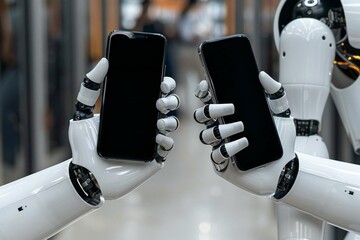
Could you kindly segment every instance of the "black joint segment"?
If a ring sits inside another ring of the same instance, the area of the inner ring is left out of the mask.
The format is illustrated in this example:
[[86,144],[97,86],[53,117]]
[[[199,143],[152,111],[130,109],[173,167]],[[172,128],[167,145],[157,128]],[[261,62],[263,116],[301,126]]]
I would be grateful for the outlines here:
[[208,145],[208,143],[207,143],[203,140],[202,133],[206,130],[202,130],[199,135],[199,138],[202,143],[206,145]]
[[156,162],[161,163],[166,161],[166,157],[160,156],[157,152],[155,158]]
[[213,119],[210,119],[206,122],[205,123],[206,127],[209,128],[219,125],[219,122],[218,121]]
[[219,126],[215,126],[213,129],[213,133],[215,137],[215,138],[220,140],[222,138],[221,135],[219,128]]
[[94,108],[93,106],[89,106],[82,103],[78,101],[77,101],[75,105],[75,112],[73,116],[73,120],[76,121],[90,118],[94,116],[93,110]]
[[101,84],[99,83],[94,82],[90,79],[86,77],[85,77],[83,81],[85,87],[89,89],[93,90],[97,91],[96,90],[100,89]]
[[[207,98],[208,96],[209,98],[210,93],[211,92],[207,91],[206,95],[200,98],[202,100]],[[211,98],[207,101],[203,103],[205,104],[211,104],[212,103],[212,99]]]
[[294,121],[296,128],[296,135],[299,136],[309,136],[318,134],[319,130],[319,121],[315,120],[308,120],[294,119]]
[[211,118],[209,109],[209,105],[206,105],[204,108],[204,115],[208,118],[210,119]]
[[77,165],[70,163],[69,168],[69,174],[71,182],[76,191],[81,198],[85,201],[91,205],[96,206],[100,204],[101,202],[101,191],[97,185],[95,183],[96,179],[92,179],[90,172],[87,169]]
[[220,147],[220,151],[222,155],[226,158],[230,158],[229,157],[228,153],[225,147],[225,145],[223,145]]
[[281,113],[275,114],[273,116],[281,117],[288,118],[291,116],[291,111],[292,110],[289,109],[285,110],[285,111]]
[[281,87],[276,93],[270,94],[266,93],[267,97],[271,100],[275,100],[280,98],[284,96],[285,94],[284,88],[281,85]]
[[280,199],[287,195],[287,193],[289,193],[295,182],[299,171],[299,162],[297,156],[295,154],[295,158],[288,162],[284,167],[279,178],[277,187],[276,191],[274,195],[274,198],[279,200]]

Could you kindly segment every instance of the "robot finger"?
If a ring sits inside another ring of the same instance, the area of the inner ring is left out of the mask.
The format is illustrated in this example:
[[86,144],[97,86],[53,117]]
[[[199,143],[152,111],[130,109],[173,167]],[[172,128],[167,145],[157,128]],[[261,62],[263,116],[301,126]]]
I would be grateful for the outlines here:
[[157,127],[160,132],[164,134],[166,134],[170,132],[172,132],[178,129],[180,123],[178,119],[174,116],[169,116],[171,117],[162,118],[157,121]]
[[172,138],[165,136],[161,134],[158,134],[156,137],[156,143],[158,144],[157,153],[157,161],[164,161],[166,158],[168,154],[172,149],[174,145],[174,142]]
[[175,94],[172,94],[166,97],[163,97],[157,100],[156,105],[157,108],[161,113],[166,114],[171,111],[174,110],[178,109],[180,105],[180,101],[179,97]]
[[209,86],[207,81],[206,80],[202,80],[197,86],[196,90],[195,91],[195,96],[200,99],[203,103],[207,104],[210,103],[212,96],[209,90]]
[[176,83],[174,79],[170,77],[165,76],[163,80],[160,86],[160,87],[163,97],[167,96],[168,94],[176,88]]
[[218,148],[214,150],[211,154],[211,158],[214,164],[220,164],[237,153],[245,148],[249,145],[247,138],[244,137],[242,138],[232,142],[226,143],[222,145]]
[[234,105],[232,104],[208,104],[203,107],[197,109],[194,113],[194,119],[199,123],[204,123],[210,120],[229,115],[234,114],[235,110]]
[[81,85],[77,98],[78,101],[88,106],[93,106],[95,103],[100,93],[100,88],[102,81],[103,81],[108,70],[108,61],[106,58],[102,58],[92,70],[88,73],[86,75]]
[[269,106],[271,110],[275,116],[286,117],[290,117],[291,114],[288,101],[285,90],[284,89],[280,83],[276,81],[266,73],[262,70],[259,74],[259,78],[262,85],[266,92],[268,100]]
[[208,145],[213,144],[223,139],[241,132],[244,130],[244,126],[242,122],[241,121],[228,124],[218,125],[214,127],[207,129],[203,130],[200,134],[200,138],[201,142]]
[[101,84],[105,77],[107,73],[108,69],[108,61],[106,58],[102,58],[92,70],[88,73],[86,75],[82,83],[81,84],[79,92],[77,97],[77,101],[75,106],[76,110],[73,117],[74,120],[80,120],[89,118],[93,116],[93,108],[100,94],[100,90]]

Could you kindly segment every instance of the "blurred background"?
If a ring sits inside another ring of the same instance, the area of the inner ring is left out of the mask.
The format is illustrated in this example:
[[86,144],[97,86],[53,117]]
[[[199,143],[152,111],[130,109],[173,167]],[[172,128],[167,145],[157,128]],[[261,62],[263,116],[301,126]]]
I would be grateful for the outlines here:
[[[157,0],[148,1],[134,0],[0,0],[0,183],[4,184],[53,165],[71,157],[67,134],[69,120],[72,116],[77,93],[84,76],[104,54],[106,39],[109,32],[115,29],[121,29],[162,33],[168,38],[167,60],[167,75],[174,78],[178,85],[176,91],[183,103],[176,113],[181,122],[180,129],[172,135],[176,143],[175,149],[171,152],[163,170],[129,195],[116,201],[107,202],[103,208],[79,221],[55,236],[54,239],[186,239],[190,240],[241,239],[276,239],[276,219],[271,201],[251,195],[235,187],[216,176],[212,169],[209,158],[210,149],[199,142],[197,133],[203,128],[192,120],[192,112],[202,104],[194,97],[195,85],[204,78],[197,52],[198,44],[207,39],[237,33],[245,33],[251,41],[259,67],[277,79],[278,75],[278,54],[275,47],[272,33],[273,19],[279,0]],[[330,98],[323,121],[322,133],[332,158],[352,162],[357,161]],[[339,231],[330,231],[335,240]]]

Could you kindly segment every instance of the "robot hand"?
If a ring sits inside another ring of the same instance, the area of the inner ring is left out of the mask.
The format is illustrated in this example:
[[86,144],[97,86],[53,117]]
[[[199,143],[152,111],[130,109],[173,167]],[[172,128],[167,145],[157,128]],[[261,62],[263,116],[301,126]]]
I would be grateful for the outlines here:
[[[163,163],[174,144],[174,140],[166,135],[174,131],[178,128],[179,120],[173,116],[167,117],[166,113],[176,109],[179,105],[179,98],[175,95],[169,93],[175,89],[176,85],[175,81],[169,77],[165,77],[160,87],[163,96],[157,101],[156,106],[158,110],[162,113],[163,118],[158,120],[157,126],[160,133],[156,137],[156,141],[158,145],[156,160],[149,162],[145,162],[126,160],[105,159],[99,156],[97,152],[97,141],[99,122],[99,114],[93,114],[93,107],[99,95],[99,91],[100,85],[106,74],[108,67],[108,59],[102,58],[92,71],[88,73],[81,87],[78,97],[77,108],[73,120],[70,121],[69,134],[69,138],[73,157],[72,164],[72,171],[77,177],[77,181],[81,183],[84,192],[88,190],[82,185],[87,185],[91,181],[91,187],[97,186],[89,192],[95,192],[107,199],[116,199],[121,197],[128,193],[140,185],[162,168]],[[84,180],[84,175],[88,176]]]
[[[242,171],[237,168],[236,164],[231,162],[224,168],[220,167],[216,164],[218,156],[222,156],[219,152],[221,147],[213,147],[211,155],[215,170],[218,175],[237,186],[247,191],[257,195],[273,195],[276,191],[279,178],[285,166],[291,168],[293,160],[296,159],[294,151],[294,143],[296,134],[293,119],[291,118],[286,95],[281,85],[264,72],[259,73],[260,80],[267,93],[269,105],[273,113],[275,122],[283,149],[283,154],[282,158],[274,162],[246,171]],[[194,118],[198,122],[205,124],[208,127],[200,133],[200,139],[205,144],[209,144],[240,132],[246,127],[241,122],[219,125],[216,118],[232,114],[234,109],[232,104],[211,104],[211,97],[206,80],[200,82],[195,95],[207,105],[208,113],[202,114],[204,107],[197,109],[194,114]],[[229,158],[249,145],[248,141],[245,137],[238,140],[224,144]],[[208,118],[201,117],[204,115],[211,116]]]
[[[82,84],[77,98],[76,111],[69,127],[69,137],[73,158],[27,176],[0,187],[0,239],[47,239],[82,217],[102,207],[105,200],[120,198],[140,185],[162,168],[163,162],[174,144],[172,138],[165,135],[177,129],[178,121],[175,117],[160,119],[158,123],[159,135],[155,138],[159,146],[156,159],[150,162],[145,162],[125,160],[105,159],[98,156],[97,149],[97,141],[99,122],[99,115],[94,115],[93,111],[95,103],[99,95],[101,83],[108,71],[108,59],[102,58],[92,71],[87,74]],[[178,97],[168,94],[177,86],[173,79],[165,77],[160,87],[163,94],[157,104],[158,109],[162,112],[161,116],[166,117],[166,113],[175,108],[179,105]],[[37,224],[33,224],[34,219],[38,220]],[[14,229],[21,229],[21,231],[14,231]]]

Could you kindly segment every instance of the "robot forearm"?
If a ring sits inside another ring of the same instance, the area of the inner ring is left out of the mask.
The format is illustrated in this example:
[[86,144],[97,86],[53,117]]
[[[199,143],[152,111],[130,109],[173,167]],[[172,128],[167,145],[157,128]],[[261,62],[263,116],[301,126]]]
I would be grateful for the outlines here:
[[61,163],[0,187],[0,239],[4,240],[9,239],[46,239],[58,232],[81,217],[99,208],[103,203],[103,199],[100,197],[98,202],[86,202],[77,192],[70,177],[72,173],[69,171],[71,163],[71,159]]
[[[283,174],[284,178],[279,183],[277,191],[274,196],[275,199],[301,210],[341,228],[358,232],[360,231],[360,219],[355,216],[360,216],[360,166],[343,162],[316,157],[301,153],[297,153],[298,159],[297,166],[288,171]],[[284,192],[284,182],[294,177],[294,184]]]

